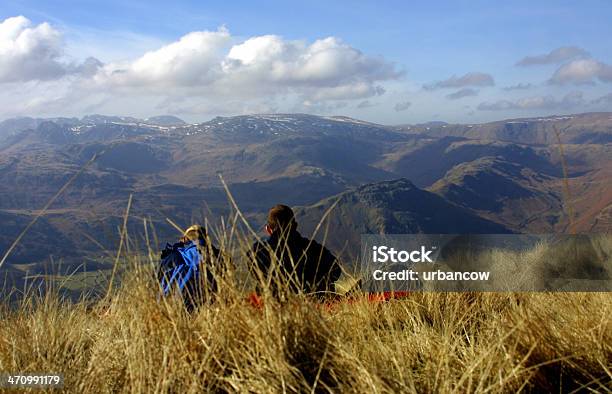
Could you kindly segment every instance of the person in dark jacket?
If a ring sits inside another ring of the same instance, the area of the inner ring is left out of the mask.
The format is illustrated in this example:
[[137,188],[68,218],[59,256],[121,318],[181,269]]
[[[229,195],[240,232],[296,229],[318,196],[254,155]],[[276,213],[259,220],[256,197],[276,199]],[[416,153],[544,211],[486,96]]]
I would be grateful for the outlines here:
[[334,284],[339,278],[342,271],[335,256],[326,248],[315,241],[303,237],[297,230],[298,225],[291,207],[284,205],[277,205],[270,209],[265,229],[270,238],[264,242],[259,241],[254,243],[252,251],[258,270],[255,274],[262,281],[269,284],[273,294],[278,297],[284,289],[294,293],[300,293],[315,294],[321,297],[334,292]]

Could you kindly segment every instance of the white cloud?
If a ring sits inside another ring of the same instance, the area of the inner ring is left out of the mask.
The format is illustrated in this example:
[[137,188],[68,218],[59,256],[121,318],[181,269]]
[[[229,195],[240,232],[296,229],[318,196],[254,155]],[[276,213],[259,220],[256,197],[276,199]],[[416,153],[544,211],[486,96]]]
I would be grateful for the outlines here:
[[583,93],[579,91],[574,91],[567,94],[561,99],[559,100],[550,95],[544,96],[536,96],[523,98],[513,101],[505,100],[501,100],[493,102],[483,102],[478,106],[478,110],[489,111],[516,110],[551,109],[570,109],[584,104]]
[[298,103],[290,109],[293,112],[304,112],[320,114],[332,114],[336,113],[340,110],[348,107],[348,103],[344,101],[340,101],[324,102],[318,101],[314,102],[309,100],[305,100],[304,102]]
[[354,82],[371,82],[398,78],[401,74],[396,71],[394,66],[381,59],[367,56],[336,38],[332,37],[318,40],[309,45],[301,41],[285,41],[280,37],[272,35],[250,38],[243,43],[232,47],[224,63],[224,69],[228,74],[235,73],[245,73],[255,78],[270,82],[294,85],[305,84],[313,84],[317,86],[336,86]]
[[549,82],[555,84],[566,84],[570,83],[577,84],[592,84],[597,79],[603,82],[612,82],[612,66],[598,61],[592,58],[575,60],[563,65],[554,73]]
[[457,91],[453,93],[446,95],[447,100],[448,99],[455,100],[460,99],[465,97],[474,96],[478,95],[478,90],[477,90],[470,88],[465,88]]
[[53,79],[66,74],[66,65],[61,62],[62,50],[61,34],[45,22],[34,27],[26,17],[18,16],[6,19],[0,23],[0,83],[7,82]]
[[274,113],[279,111],[280,109],[274,101],[270,100],[255,101],[233,100],[227,100],[215,102],[211,101],[205,101],[188,97],[183,98],[170,98],[159,103],[155,107],[157,111],[172,114],[180,114],[188,117],[208,114],[218,116],[243,115],[257,113]]
[[225,28],[214,32],[193,32],[183,37],[178,41],[146,54],[132,62],[125,64],[108,64],[93,78],[100,87],[108,86],[125,90],[153,92],[168,94],[175,90],[210,96],[256,98],[263,95],[296,94],[311,100],[335,100],[364,98],[384,94],[384,89],[378,84],[383,81],[397,79],[402,75],[393,65],[381,59],[369,56],[333,37],[317,40],[311,44],[300,41],[288,41],[278,36],[270,35],[254,37],[230,47],[231,36]]
[[35,26],[26,17],[18,16],[5,19],[0,22],[0,84],[34,81],[50,81],[59,79],[66,76],[74,76],[89,77],[94,75],[102,65],[101,61],[89,56],[81,65],[67,60],[64,54],[64,45],[61,33],[45,22]]
[[445,80],[427,84],[423,86],[425,90],[435,90],[445,88],[460,88],[474,86],[472,87],[481,86],[493,86],[495,83],[493,78],[490,74],[479,72],[471,72],[459,77],[455,75]]
[[[63,54],[66,49],[59,31],[46,23],[35,26],[23,16],[0,21],[0,84],[4,84],[0,96],[3,103],[16,94],[25,81],[44,81],[31,92],[19,94],[29,111],[44,110],[72,100],[73,109],[99,102],[104,104],[111,111],[128,106],[141,109],[146,105],[168,103],[188,97],[185,108],[220,108],[226,103],[234,108],[236,103],[245,102],[244,107],[276,106],[273,102],[291,104],[308,102],[313,107],[326,102],[348,100],[363,100],[386,93],[383,83],[401,78],[404,73],[393,64],[379,57],[367,55],[336,37],[328,37],[309,42],[300,40],[288,40],[276,35],[263,35],[240,40],[224,28],[213,31],[197,31],[189,33],[176,40],[136,56],[132,60],[110,61],[105,64],[92,57],[79,64]],[[0,112],[7,115],[6,105]]]
[[338,86],[324,87],[303,87],[300,89],[306,98],[312,100],[319,100],[323,101],[330,100],[355,99],[364,98],[375,96],[380,96],[385,93],[385,89],[370,82],[366,81],[360,81],[350,84],[342,84]]
[[574,46],[567,46],[555,49],[548,53],[534,56],[527,56],[520,60],[516,65],[519,66],[526,66],[550,64],[555,64],[580,57],[588,57],[589,53],[582,48]]
[[230,42],[230,33],[223,28],[215,32],[204,31],[190,33],[182,37],[177,41],[153,51],[149,51],[134,61],[127,63],[111,63],[102,68],[94,77],[94,81],[101,86],[127,87],[140,88],[144,87],[148,90],[200,86],[213,83],[221,74],[221,68],[219,62],[221,50]]

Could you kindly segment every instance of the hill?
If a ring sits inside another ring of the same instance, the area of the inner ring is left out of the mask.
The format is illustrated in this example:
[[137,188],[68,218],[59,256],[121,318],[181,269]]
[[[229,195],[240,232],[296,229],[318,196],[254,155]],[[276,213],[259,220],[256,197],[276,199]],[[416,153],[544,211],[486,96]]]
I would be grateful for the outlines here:
[[429,189],[447,200],[481,215],[493,219],[517,231],[524,231],[527,227],[536,232],[554,232],[556,224],[564,217],[561,185],[557,178],[534,170],[520,163],[512,162],[496,156],[486,156],[476,160],[456,165],[434,184]]
[[482,218],[465,209],[451,203],[436,194],[420,189],[405,178],[365,185],[325,199],[316,204],[299,209],[296,213],[297,220],[305,234],[311,234],[319,223],[324,213],[336,204],[317,235],[317,238],[336,251],[349,259],[357,257],[361,234],[411,234],[415,233],[440,234],[489,233],[494,234],[511,232],[503,226]]
[[398,127],[395,129],[406,132],[423,134],[433,137],[453,136],[474,139],[481,139],[494,140],[533,145],[552,145],[558,143],[557,134],[558,130],[561,142],[572,144],[597,143],[612,143],[612,113],[606,112],[557,116],[511,119],[481,124],[452,125],[448,124],[407,125]]

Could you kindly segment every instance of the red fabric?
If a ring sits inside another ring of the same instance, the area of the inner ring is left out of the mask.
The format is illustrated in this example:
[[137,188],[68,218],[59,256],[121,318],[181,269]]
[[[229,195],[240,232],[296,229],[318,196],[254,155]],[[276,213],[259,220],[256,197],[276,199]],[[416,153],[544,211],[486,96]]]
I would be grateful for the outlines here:
[[257,309],[259,309],[263,308],[264,303],[263,302],[263,298],[256,293],[252,293],[248,296],[247,300],[249,304],[253,307]]
[[389,291],[386,291],[381,293],[367,293],[368,301],[388,301],[392,299],[400,299],[405,298],[409,296],[409,291],[397,291],[393,292]]

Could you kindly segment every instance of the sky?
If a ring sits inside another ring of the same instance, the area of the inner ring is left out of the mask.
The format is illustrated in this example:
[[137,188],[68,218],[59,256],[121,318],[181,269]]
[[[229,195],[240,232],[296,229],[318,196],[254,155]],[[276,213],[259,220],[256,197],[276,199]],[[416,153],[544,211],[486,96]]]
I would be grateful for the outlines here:
[[309,113],[321,115],[342,115],[385,124],[406,124],[440,120],[449,122],[474,123],[511,118],[612,110],[612,2],[608,0],[562,1],[443,1],[421,2],[399,1],[205,1],[19,1],[3,0],[0,4],[0,120],[18,116],[46,117],[97,114],[145,117],[172,114],[194,123],[215,117],[257,113]]

